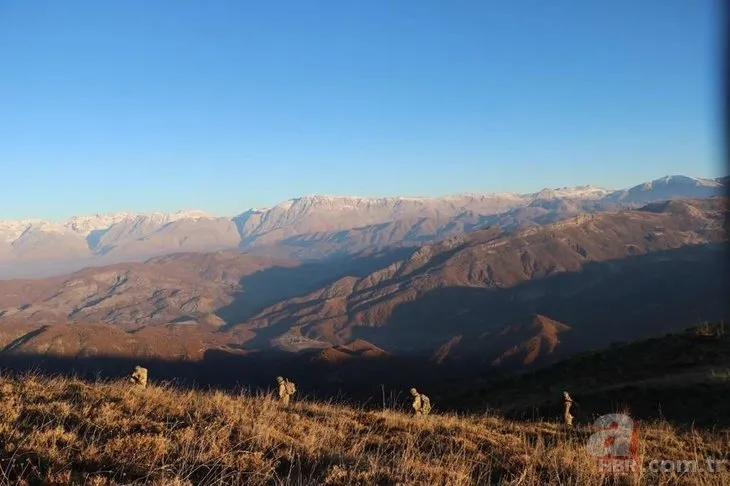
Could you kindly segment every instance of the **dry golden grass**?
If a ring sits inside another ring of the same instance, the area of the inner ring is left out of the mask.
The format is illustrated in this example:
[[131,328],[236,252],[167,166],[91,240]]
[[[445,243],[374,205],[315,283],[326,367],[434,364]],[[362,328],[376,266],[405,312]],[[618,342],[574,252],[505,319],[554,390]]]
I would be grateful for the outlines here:
[[[235,396],[217,391],[187,391],[153,384],[147,389],[134,388],[125,382],[87,383],[79,380],[28,375],[15,379],[0,379],[0,484],[147,484],[172,485],[211,484],[325,484],[400,485],[535,484],[730,484],[730,467],[718,473],[701,472],[680,474],[642,472],[621,476],[603,475],[585,447],[591,428],[579,425],[568,431],[558,422],[513,422],[494,416],[433,415],[421,420],[395,411],[366,411],[333,404],[298,402],[286,409],[269,396]],[[639,462],[655,459],[698,460],[701,467],[706,457],[727,459],[727,437],[700,431],[679,432],[667,423],[640,424]]]

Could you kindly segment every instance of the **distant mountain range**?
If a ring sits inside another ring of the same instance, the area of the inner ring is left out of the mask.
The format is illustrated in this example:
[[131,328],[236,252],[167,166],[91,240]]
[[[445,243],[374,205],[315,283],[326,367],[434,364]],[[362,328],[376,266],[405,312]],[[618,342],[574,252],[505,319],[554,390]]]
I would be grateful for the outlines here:
[[274,257],[310,260],[343,256],[395,246],[414,246],[494,226],[507,230],[551,223],[581,214],[636,207],[647,203],[678,198],[703,198],[722,194],[727,185],[727,177],[714,180],[675,175],[662,178],[627,189],[614,191],[592,186],[568,187],[544,190],[529,194],[468,194],[431,198],[390,197],[386,198],[347,197],[314,195],[288,200],[267,209],[252,209],[232,218],[210,216],[200,211],[144,214],[126,213],[74,217],[64,222],[36,220],[0,221],[0,278],[39,277],[58,275],[85,267],[132,261],[178,252],[206,252],[224,249],[238,249]]
[[[36,329],[14,349],[101,354],[118,351],[101,347],[104,340],[93,336],[104,332],[101,323],[116,329],[112,332],[143,346],[160,359],[176,357],[176,349],[194,349],[191,360],[212,348],[244,353],[330,350],[314,356],[318,361],[339,360],[368,349],[371,354],[415,355],[439,363],[480,356],[486,366],[526,367],[616,340],[636,339],[660,332],[678,330],[698,320],[721,320],[723,313],[721,246],[728,240],[723,225],[727,213],[727,198],[664,201],[634,210],[585,215],[544,226],[504,233],[496,227],[422,245],[417,249],[390,250],[340,261],[310,264],[221,250],[215,253],[186,253],[154,258],[144,263],[127,263],[87,269],[60,278],[0,281],[0,321],[6,339],[13,339],[14,323],[22,323],[15,338]],[[157,336],[154,342],[146,342],[141,336]],[[87,326],[66,326],[65,323],[94,324]],[[102,346],[118,346],[118,339]]]

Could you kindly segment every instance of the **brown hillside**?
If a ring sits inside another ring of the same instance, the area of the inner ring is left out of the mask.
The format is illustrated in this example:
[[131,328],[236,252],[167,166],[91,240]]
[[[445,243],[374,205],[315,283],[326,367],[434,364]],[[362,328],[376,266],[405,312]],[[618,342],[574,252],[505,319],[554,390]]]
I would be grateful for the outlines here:
[[[125,348],[144,354],[154,347],[160,357],[201,356],[210,350],[282,350],[290,352],[333,348],[320,356],[327,362],[371,355],[415,355],[438,362],[458,360],[470,353],[492,367],[535,366],[567,353],[673,330],[699,319],[716,320],[724,317],[720,259],[726,236],[723,227],[726,199],[675,201],[638,210],[583,216],[544,227],[528,228],[509,235],[494,228],[452,238],[411,251],[369,252],[356,259],[338,260],[325,264],[306,264],[235,252],[172,255],[135,263],[88,269],[61,278],[0,282],[0,332],[9,336],[22,320],[26,334],[47,325],[54,328],[30,336],[23,345],[30,349],[42,349],[52,337],[67,355],[117,350],[102,343],[109,330],[93,326],[83,335],[73,327],[54,327],[67,322],[109,324],[134,334],[112,334]],[[502,334],[506,325],[537,313],[540,325],[519,327]],[[550,319],[571,327],[569,333]],[[125,344],[135,338],[141,345]]]
[[157,358],[173,360],[201,360],[208,349],[227,347],[227,341],[224,335],[213,332],[214,328],[202,328],[194,325],[178,324],[144,326],[136,330],[126,331],[119,327],[101,323],[78,323],[58,322],[40,325],[26,320],[10,320],[2,322],[2,331],[0,335],[0,355],[62,356],[68,358],[119,357],[134,358]]
[[568,340],[568,349],[563,348],[564,333],[571,330],[567,325],[540,315],[533,315],[510,323],[500,330],[492,332],[484,332],[466,336],[460,335],[451,338],[434,352],[431,359],[442,364],[449,360],[466,360],[478,355],[482,363],[509,368],[520,368],[538,364],[544,364],[570,351],[571,340]]
[[[295,331],[307,337],[339,344],[360,336],[386,349],[434,349],[456,335],[497,330],[500,323],[518,318],[528,312],[545,314],[570,324],[580,334],[587,326],[600,326],[596,338],[603,336],[610,322],[621,316],[620,331],[629,335],[640,319],[672,317],[683,325],[697,318],[710,301],[716,306],[719,297],[703,272],[717,272],[721,256],[712,245],[727,241],[723,227],[726,199],[674,201],[658,213],[653,205],[644,210],[626,211],[585,216],[543,227],[530,228],[506,235],[492,229],[423,246],[409,258],[399,261],[361,278],[347,277],[309,294],[281,302],[261,312],[242,327],[253,331],[276,328],[282,333]],[[662,293],[665,305],[667,292],[675,293],[687,302],[680,308],[679,302],[671,302],[662,309],[641,293]],[[588,321],[588,303],[600,299],[597,305],[609,308],[609,312]],[[706,292],[697,294],[695,280],[702,282]],[[675,304],[682,315],[671,316]],[[546,337],[545,344],[549,350],[551,338]]]
[[219,326],[224,322],[215,315],[216,310],[230,303],[242,277],[273,267],[294,268],[298,262],[230,252],[219,252],[210,254],[184,253],[155,258],[143,263],[129,263],[82,270],[68,276],[47,279],[0,282],[0,316],[27,319],[41,323],[63,320],[111,323],[130,330],[146,324],[178,322],[198,323]]
[[[545,421],[517,422],[493,415],[463,416],[434,412],[423,421],[395,409],[371,410],[299,399],[284,408],[270,396],[231,395],[218,391],[189,391],[152,383],[146,390],[131,388],[127,382],[86,382],[56,378],[24,376],[0,382],[0,475],[4,484],[177,485],[181,486],[221,484],[261,486],[289,484],[294,485],[505,485],[526,484],[615,485],[634,484],[727,485],[730,476],[727,467],[711,474],[702,469],[708,458],[726,459],[726,440],[719,431],[677,429],[664,421],[641,422],[638,437],[638,473],[627,475],[605,473],[586,445],[595,428],[580,422],[569,432],[552,417]],[[660,473],[649,469],[650,461],[668,458],[695,461],[699,469]]]
[[518,361],[520,364],[527,365],[533,364],[536,360],[545,355],[552,355],[561,342],[558,335],[570,330],[568,326],[543,316],[535,315],[525,322],[514,323],[508,326],[500,333],[500,337],[509,340],[513,340],[517,343],[510,347],[492,362],[498,365],[510,360]]
[[546,367],[492,380],[487,375],[488,382],[476,387],[473,377],[453,384],[452,390],[464,389],[463,394],[454,397],[453,402],[465,406],[498,408],[514,416],[534,416],[538,409],[544,414],[559,413],[562,403],[556,391],[569,390],[580,406],[574,414],[579,421],[589,422],[593,411],[607,407],[630,410],[638,417],[645,418],[660,415],[676,423],[723,427],[730,425],[730,338],[727,325],[720,323],[706,323],[683,331],[626,343],[617,343],[605,348],[575,355]]
[[314,352],[310,360],[312,362],[327,364],[337,364],[359,358],[381,358],[389,356],[389,353],[366,341],[359,339],[343,345],[337,345],[319,350]]

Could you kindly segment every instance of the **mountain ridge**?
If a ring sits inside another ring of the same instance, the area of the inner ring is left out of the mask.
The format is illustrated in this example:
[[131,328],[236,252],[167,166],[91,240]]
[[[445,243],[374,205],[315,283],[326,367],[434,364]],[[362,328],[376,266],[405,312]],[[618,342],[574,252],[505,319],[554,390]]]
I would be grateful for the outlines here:
[[[727,317],[723,303],[721,259],[728,235],[722,225],[727,215],[727,198],[713,198],[652,203],[639,209],[583,215],[548,225],[507,232],[495,227],[448,238],[416,248],[364,253],[358,258],[306,263],[226,250],[213,253],[186,252],[152,258],[144,263],[129,263],[82,270],[69,275],[39,280],[0,281],[0,358],[14,359],[29,354],[45,360],[52,352],[64,358],[118,354],[123,342],[131,354],[142,353],[148,358],[202,360],[214,368],[242,357],[254,368],[267,356],[289,362],[297,370],[340,363],[348,369],[323,369],[329,381],[335,384],[366,366],[374,373],[385,373],[398,362],[399,371],[414,373],[433,365],[444,373],[470,366],[501,372],[546,365],[558,359],[618,340],[641,338],[674,330],[699,319],[720,320]],[[369,356],[384,358],[377,362],[361,360]]]
[[251,209],[233,217],[214,216],[199,210],[184,210],[168,213],[148,213],[119,212],[101,215],[75,216],[65,221],[25,220],[0,220],[0,278],[46,277],[88,266],[96,266],[126,261],[141,261],[154,256],[183,251],[206,252],[237,248],[247,251],[305,260],[313,260],[356,253],[370,247],[383,248],[395,245],[411,246],[493,226],[509,230],[529,226],[547,224],[581,214],[614,210],[677,197],[708,197],[721,195],[726,187],[721,181],[683,176],[668,176],[627,189],[614,191],[590,185],[549,189],[527,194],[496,193],[488,194],[465,194],[436,197],[393,197],[377,198],[342,196],[312,195],[287,200],[265,209]]
[[268,207],[253,207],[233,216],[211,214],[204,210],[194,208],[166,211],[141,212],[137,211],[115,211],[107,213],[88,213],[73,215],[64,219],[29,218],[13,219],[0,219],[0,227],[8,223],[25,224],[42,223],[52,225],[64,225],[74,230],[73,226],[83,227],[90,224],[96,226],[92,229],[99,229],[105,224],[110,225],[120,220],[141,217],[154,217],[172,221],[179,219],[198,218],[227,218],[232,219],[247,213],[264,212],[273,208],[290,206],[300,201],[329,202],[341,200],[370,202],[401,201],[424,202],[439,200],[457,200],[467,198],[512,198],[517,199],[526,198],[530,199],[539,198],[541,194],[555,193],[562,197],[587,196],[598,194],[606,195],[641,187],[650,187],[655,183],[679,180],[691,180],[707,187],[715,187],[726,184],[730,176],[721,176],[714,179],[681,175],[668,175],[633,186],[628,189],[609,189],[593,184],[576,185],[576,186],[545,187],[537,191],[524,193],[501,192],[499,191],[486,193],[478,192],[469,192],[449,194],[438,196],[371,196],[337,195],[313,193],[287,199]]
[[[494,303],[490,312],[495,317],[503,307],[504,317],[516,317],[506,307],[530,307],[532,301],[545,301],[548,290],[540,282],[559,275],[575,275],[594,264],[601,264],[607,277],[623,270],[613,260],[641,256],[660,263],[662,251],[727,240],[722,225],[726,211],[721,200],[681,201],[659,213],[652,205],[644,210],[586,215],[542,227],[529,228],[508,234],[492,229],[455,237],[423,246],[407,258],[393,263],[363,277],[344,277],[321,289],[271,306],[240,326],[255,333],[258,328],[276,327],[284,334],[289,329],[310,339],[339,343],[360,337],[386,350],[405,345],[432,349],[440,340],[462,332],[445,323],[458,321],[467,333],[471,325],[482,326],[484,322],[475,314],[460,315],[459,307],[478,303],[481,309],[490,300],[487,293],[483,298],[460,298],[446,304],[445,297],[425,299],[428,293],[470,289],[475,293],[507,290],[514,305]],[[565,292],[585,292],[587,285],[599,285],[605,277],[584,272],[586,282],[580,285],[570,284],[565,287]],[[418,335],[427,340],[419,345],[405,328],[413,322],[419,322]],[[423,301],[424,309],[406,313],[406,303]],[[573,323],[547,313],[549,317],[572,327]],[[521,284],[533,281],[532,290],[520,290]],[[385,348],[381,338],[390,344]],[[425,320],[437,327],[426,326]]]

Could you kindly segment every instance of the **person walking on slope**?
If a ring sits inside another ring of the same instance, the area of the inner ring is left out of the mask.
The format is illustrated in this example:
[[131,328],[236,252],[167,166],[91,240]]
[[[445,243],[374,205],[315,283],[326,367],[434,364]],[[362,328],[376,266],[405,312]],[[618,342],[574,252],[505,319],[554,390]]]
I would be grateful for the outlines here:
[[415,388],[411,388],[410,392],[413,397],[412,407],[415,415],[420,416],[424,416],[429,414],[431,407],[430,403],[430,399],[424,394],[419,393]]
[[148,371],[146,368],[136,365],[134,371],[130,378],[131,382],[142,387],[142,388],[146,388],[148,379]]
[[291,396],[296,392],[296,388],[293,382],[292,382],[278,375],[276,379],[278,386],[278,395],[279,399],[284,405],[288,405]]
[[572,426],[574,417],[570,412],[571,407],[573,403],[573,400],[566,390],[563,392],[564,402],[564,421],[567,426]]

